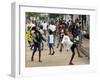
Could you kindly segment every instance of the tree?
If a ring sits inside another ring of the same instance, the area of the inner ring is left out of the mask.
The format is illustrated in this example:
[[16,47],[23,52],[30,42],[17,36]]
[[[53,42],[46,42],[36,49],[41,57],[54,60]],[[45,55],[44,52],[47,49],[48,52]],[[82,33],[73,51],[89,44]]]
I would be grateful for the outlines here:
[[49,14],[49,18],[55,18],[63,15],[61,14]]
[[26,12],[26,19],[30,19],[30,17],[37,17],[41,15],[38,13],[30,12]]

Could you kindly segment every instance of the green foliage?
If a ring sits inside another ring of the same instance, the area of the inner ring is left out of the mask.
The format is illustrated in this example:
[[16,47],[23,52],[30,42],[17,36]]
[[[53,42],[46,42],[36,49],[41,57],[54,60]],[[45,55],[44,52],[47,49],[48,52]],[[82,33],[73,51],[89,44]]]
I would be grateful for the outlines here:
[[61,14],[49,14],[49,18],[55,18],[63,15]]
[[38,13],[30,12],[26,12],[26,19],[30,19],[30,17],[37,17],[41,15]]

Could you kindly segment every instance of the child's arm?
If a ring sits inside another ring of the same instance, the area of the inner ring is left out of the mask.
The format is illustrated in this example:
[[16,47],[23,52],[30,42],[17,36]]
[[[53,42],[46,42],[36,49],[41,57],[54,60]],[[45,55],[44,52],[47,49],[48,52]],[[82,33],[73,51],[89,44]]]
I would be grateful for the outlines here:
[[32,36],[32,40],[35,42],[37,42],[35,34],[33,32]]

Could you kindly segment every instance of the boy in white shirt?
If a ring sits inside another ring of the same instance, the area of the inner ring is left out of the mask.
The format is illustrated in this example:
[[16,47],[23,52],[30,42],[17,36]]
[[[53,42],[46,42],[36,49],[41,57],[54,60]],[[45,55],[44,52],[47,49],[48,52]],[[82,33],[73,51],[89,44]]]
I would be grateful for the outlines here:
[[[55,52],[53,47],[54,43],[54,38],[53,33],[50,29],[48,37],[48,41],[49,51],[50,51],[49,55],[54,55]],[[53,51],[53,53],[51,53],[51,48]]]
[[42,24],[44,32],[45,37],[46,36],[48,23],[47,23],[45,20]]

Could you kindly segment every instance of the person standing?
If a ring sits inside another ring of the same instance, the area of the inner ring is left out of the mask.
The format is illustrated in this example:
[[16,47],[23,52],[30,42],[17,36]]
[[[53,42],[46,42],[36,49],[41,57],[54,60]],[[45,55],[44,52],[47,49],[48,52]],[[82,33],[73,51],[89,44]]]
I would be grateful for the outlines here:
[[[50,29],[49,31],[48,40],[49,52],[50,52],[49,55],[54,55],[55,51],[54,50],[54,46],[53,48],[54,44],[54,38],[53,33]],[[51,48],[53,51],[53,53],[51,53]]]
[[42,40],[46,41],[43,37],[41,33],[40,34],[39,29],[38,31],[36,27],[34,27],[31,29],[35,31],[34,32],[32,35],[33,41],[34,43],[34,47],[33,52],[31,57],[31,61],[34,61],[34,55],[36,52],[38,48],[39,54],[39,62],[43,62],[41,60],[41,46]]
[[46,36],[47,28],[48,25],[46,21],[45,20],[42,24],[44,32],[45,37]]
[[56,34],[56,26],[52,20],[49,26],[48,25],[48,30],[51,30],[54,37],[54,46],[55,46]]
[[77,45],[76,49],[78,53],[78,57],[82,57],[84,56],[81,56],[80,52],[79,51],[79,42],[80,44],[79,39],[79,32],[78,25],[79,27],[78,21],[77,23],[73,23],[72,32],[73,38],[73,42],[77,43]]

